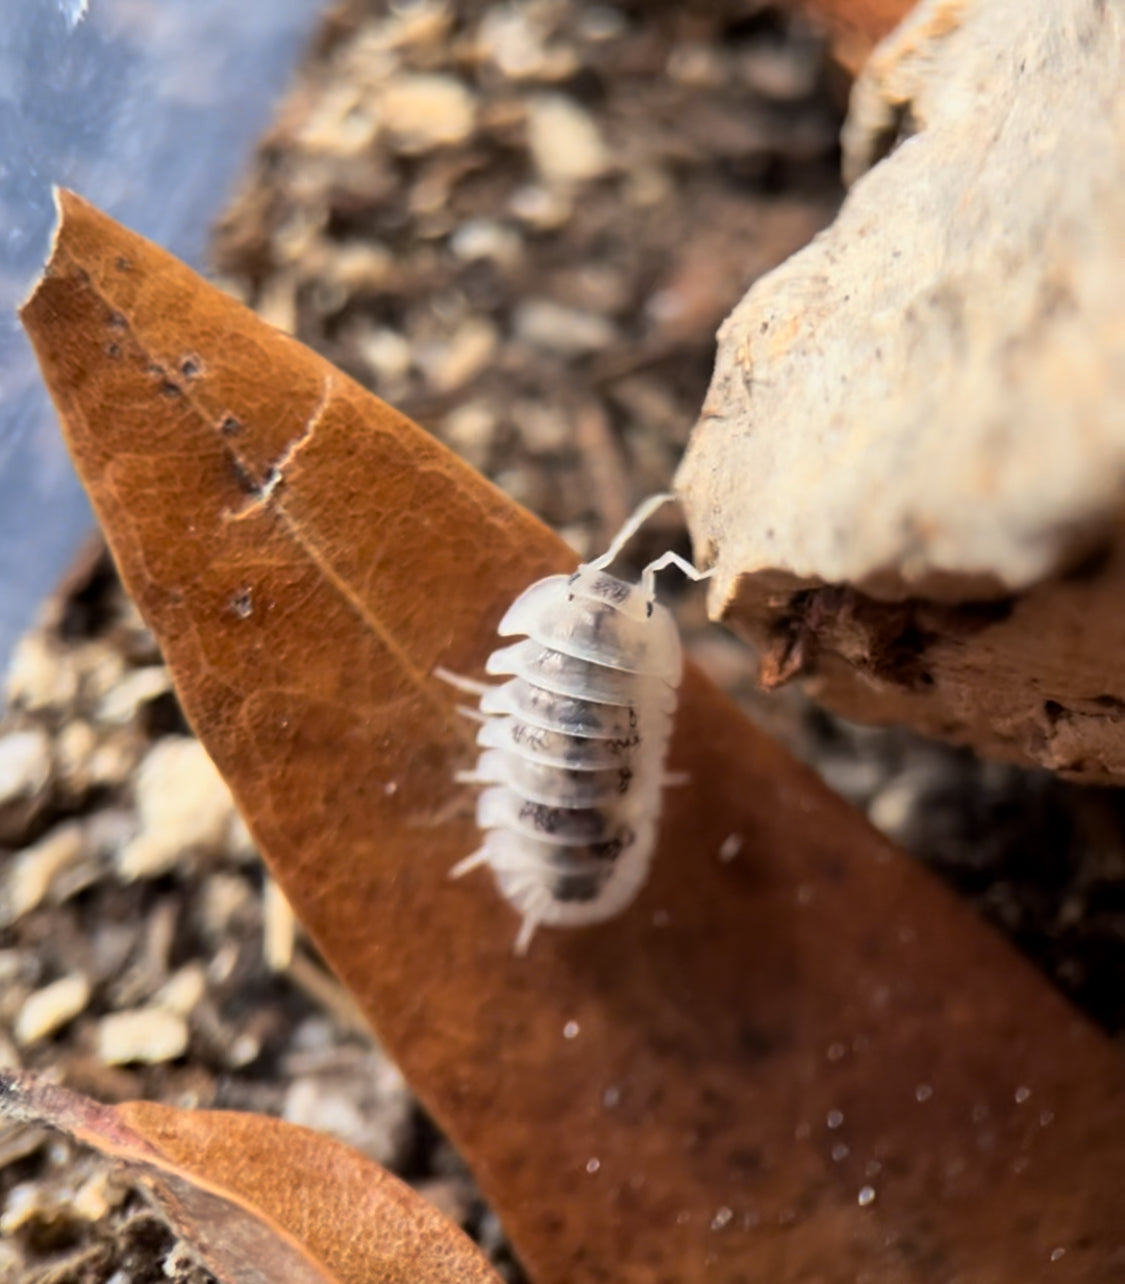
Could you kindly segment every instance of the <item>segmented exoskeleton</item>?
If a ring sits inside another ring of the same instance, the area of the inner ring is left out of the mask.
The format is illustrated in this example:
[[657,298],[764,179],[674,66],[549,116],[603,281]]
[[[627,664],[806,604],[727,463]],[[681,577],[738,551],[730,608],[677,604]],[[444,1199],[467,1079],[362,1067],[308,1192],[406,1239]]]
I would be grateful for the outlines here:
[[485,786],[477,802],[477,821],[485,836],[480,848],[453,868],[454,877],[489,864],[501,891],[523,917],[515,950],[525,952],[538,925],[581,926],[609,919],[626,908],[646,881],[660,818],[665,759],[682,673],[682,647],[673,615],[655,599],[655,573],[672,564],[695,580],[707,575],[669,551],[646,566],[637,585],[618,578],[605,570],[643,521],[672,495],[656,495],[641,505],[604,554],[570,575],[554,575],[536,582],[520,595],[501,620],[497,633],[524,639],[494,651],[485,665],[487,673],[509,678],[493,687],[438,670],[436,675],[480,697],[478,709],[480,757],[473,771],[459,773],[458,780]]

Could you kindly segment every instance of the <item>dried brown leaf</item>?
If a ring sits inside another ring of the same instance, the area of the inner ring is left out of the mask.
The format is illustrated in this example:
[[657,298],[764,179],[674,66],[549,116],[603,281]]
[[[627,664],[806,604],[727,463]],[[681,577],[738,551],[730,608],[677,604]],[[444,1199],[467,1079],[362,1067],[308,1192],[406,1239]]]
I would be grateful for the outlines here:
[[498,1278],[473,1243],[415,1192],[368,1159],[332,1138],[271,1118],[234,1112],[181,1110],[141,1101],[108,1107],[31,1075],[0,1070],[0,1116],[52,1127],[122,1163],[133,1178],[150,1190],[182,1237],[195,1247],[206,1266],[225,1284],[477,1284],[498,1284]]
[[447,870],[476,843],[468,799],[459,811],[451,773],[471,756],[449,692],[429,676],[435,663],[474,675],[491,649],[498,617],[527,582],[575,562],[557,538],[396,412],[205,284],[182,265],[68,194],[49,271],[23,312],[72,449],[124,577],[162,642],[187,712],[228,780],[289,899],[424,1100],[469,1160],[533,1275],[541,1283],[715,1281],[1021,1284],[1040,1278],[1098,1284],[1120,1278],[1125,1254],[1125,1082],[1120,1055],[975,917],[746,720],[694,670],[687,673],[671,764],[692,774],[689,788],[669,791],[654,875],[634,906],[615,922],[581,931],[541,931],[526,960],[511,954],[515,918],[482,873],[450,884]]

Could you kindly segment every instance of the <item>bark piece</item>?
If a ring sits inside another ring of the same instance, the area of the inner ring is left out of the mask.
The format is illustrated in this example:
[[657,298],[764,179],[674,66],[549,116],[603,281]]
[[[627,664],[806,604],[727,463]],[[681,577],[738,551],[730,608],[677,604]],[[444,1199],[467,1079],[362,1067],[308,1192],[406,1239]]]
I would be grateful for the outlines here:
[[814,695],[853,718],[902,722],[998,755],[1090,779],[1125,781],[1125,596],[1122,592],[1125,464],[1125,10],[1084,0],[1029,7],[1020,0],[929,0],[876,51],[855,89],[845,139],[845,168],[857,179],[833,227],[752,288],[721,330],[715,378],[678,480],[699,552],[717,565],[711,609],[758,644],[768,685],[802,675]]

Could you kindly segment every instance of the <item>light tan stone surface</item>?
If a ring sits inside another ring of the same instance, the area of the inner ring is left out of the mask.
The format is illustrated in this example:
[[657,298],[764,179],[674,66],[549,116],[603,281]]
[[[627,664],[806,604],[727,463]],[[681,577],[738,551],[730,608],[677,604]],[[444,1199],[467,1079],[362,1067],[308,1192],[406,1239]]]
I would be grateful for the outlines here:
[[1125,9],[1079,0],[1032,7],[1019,0],[925,2],[875,53],[856,86],[844,135],[846,172],[855,182],[834,225],[751,289],[722,328],[714,381],[678,478],[699,558],[717,564],[710,609],[760,646],[766,683],[803,675],[814,694],[852,717],[902,722],[991,752],[1093,778],[1125,779],[1125,572],[1118,549],[1125,492]]

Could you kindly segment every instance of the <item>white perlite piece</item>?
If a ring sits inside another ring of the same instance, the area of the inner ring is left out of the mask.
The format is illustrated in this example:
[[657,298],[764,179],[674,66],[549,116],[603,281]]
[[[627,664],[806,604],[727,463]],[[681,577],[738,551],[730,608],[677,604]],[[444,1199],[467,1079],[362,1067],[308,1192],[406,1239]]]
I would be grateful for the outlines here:
[[24,1046],[46,1037],[84,1011],[91,994],[89,981],[83,973],[75,973],[61,978],[30,994],[23,1004],[15,1021],[13,1032],[17,1043]]
[[1125,779],[1125,297],[1125,6],[1076,0],[1029,6],[1024,0],[925,0],[874,54],[857,82],[844,135],[845,170],[855,182],[833,226],[750,290],[721,329],[714,379],[677,481],[700,561],[715,568],[709,609],[757,644],[766,686],[801,676],[811,694],[853,719],[902,723],[991,753],[1093,780]]
[[180,1057],[187,1049],[189,1037],[188,1026],[183,1016],[168,1009],[156,1006],[113,1013],[104,1017],[98,1024],[96,1046],[97,1057],[105,1064],[159,1064]]
[[50,778],[50,743],[46,732],[38,728],[14,732],[0,738],[0,805],[32,796],[45,788]]
[[124,878],[155,877],[170,868],[180,853],[189,849],[212,851],[221,849],[235,813],[229,790],[200,743],[193,738],[169,736],[156,743],[144,760],[137,777],[136,796],[141,832],[118,853],[116,864]]
[[532,157],[541,176],[549,184],[579,184],[599,177],[611,168],[612,158],[593,117],[573,99],[560,94],[546,94],[536,97],[530,104],[528,118],[528,142]]
[[87,843],[82,825],[77,820],[58,825],[36,843],[14,856],[7,865],[0,893],[0,924],[13,923],[38,906],[48,894],[56,877],[79,860],[86,851]]
[[380,124],[390,133],[398,150],[408,154],[420,154],[440,146],[460,143],[471,134],[475,124],[476,102],[468,88],[458,80],[447,75],[420,74],[395,76],[382,87],[378,100]]

